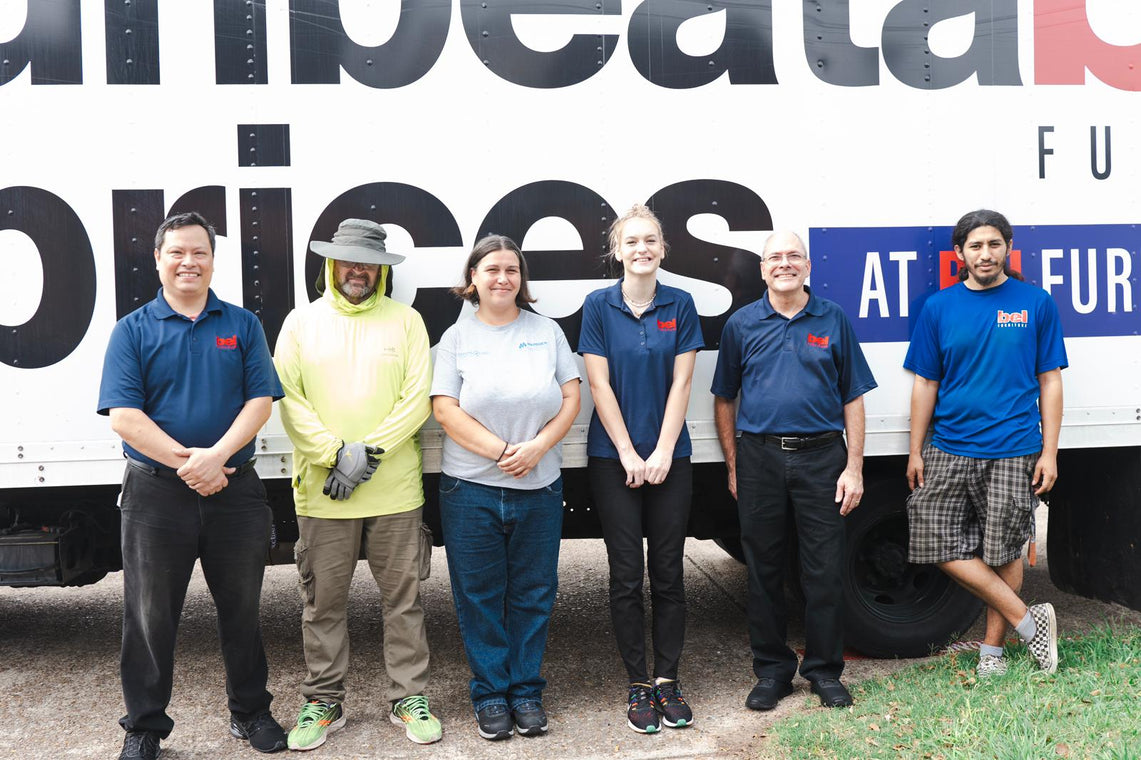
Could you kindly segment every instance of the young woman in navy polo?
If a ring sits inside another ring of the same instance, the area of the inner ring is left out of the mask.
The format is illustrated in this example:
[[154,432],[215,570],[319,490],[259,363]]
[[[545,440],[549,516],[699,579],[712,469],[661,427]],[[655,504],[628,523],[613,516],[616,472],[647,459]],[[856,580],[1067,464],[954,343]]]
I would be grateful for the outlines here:
[[[690,726],[694,718],[678,684],[678,665],[684,641],[685,611],[683,552],[691,498],[691,446],[684,420],[697,350],[703,347],[699,320],[690,294],[658,283],[657,274],[667,249],[659,221],[650,209],[637,204],[610,227],[610,254],[623,268],[624,276],[615,285],[592,293],[586,298],[578,351],[583,355],[595,406],[588,437],[589,477],[606,544],[610,568],[610,607],[619,650],[629,675],[628,726],[640,733],[658,732],[660,722],[670,727]],[[648,562],[652,601],[653,680],[647,668],[642,601],[643,535],[648,538]]]

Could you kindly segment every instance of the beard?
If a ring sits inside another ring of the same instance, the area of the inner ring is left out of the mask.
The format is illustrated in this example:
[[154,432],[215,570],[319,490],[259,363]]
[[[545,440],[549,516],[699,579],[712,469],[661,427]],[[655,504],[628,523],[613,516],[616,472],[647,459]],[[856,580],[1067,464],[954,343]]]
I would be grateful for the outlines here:
[[346,277],[338,285],[338,291],[349,300],[354,303],[361,303],[372,295],[376,289],[375,283],[369,284],[358,279],[354,280]]
[[972,279],[980,286],[984,288],[990,287],[996,284],[1005,272],[1005,261],[1001,262],[996,262],[997,266],[991,269],[989,274],[983,275],[975,267],[968,267],[968,271]]

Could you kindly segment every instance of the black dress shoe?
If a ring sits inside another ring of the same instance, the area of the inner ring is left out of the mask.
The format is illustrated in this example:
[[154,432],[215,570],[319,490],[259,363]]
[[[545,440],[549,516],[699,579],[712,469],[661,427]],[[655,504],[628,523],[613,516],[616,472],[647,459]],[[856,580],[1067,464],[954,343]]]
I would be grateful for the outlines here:
[[845,686],[837,679],[822,679],[811,683],[811,691],[818,695],[823,706],[828,707],[847,707],[853,705],[853,698]]
[[753,710],[765,711],[774,709],[782,698],[792,693],[793,689],[790,682],[778,681],[772,678],[760,678],[751,691],[746,701],[746,707]]

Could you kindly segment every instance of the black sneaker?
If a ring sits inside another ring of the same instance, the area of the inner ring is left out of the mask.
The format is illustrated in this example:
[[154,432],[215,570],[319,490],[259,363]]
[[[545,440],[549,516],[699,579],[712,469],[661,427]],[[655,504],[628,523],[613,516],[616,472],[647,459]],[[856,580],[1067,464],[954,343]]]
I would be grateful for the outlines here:
[[658,714],[654,707],[653,696],[653,687],[649,684],[636,682],[630,685],[628,696],[628,726],[633,730],[639,733],[655,733],[660,730]]
[[128,731],[125,737],[119,760],[155,760],[161,755],[160,740],[158,734],[150,731]]
[[774,709],[781,699],[791,694],[793,690],[791,683],[784,681],[779,681],[770,677],[761,677],[752,689],[746,700],[746,708],[753,710],[767,711]]
[[548,729],[547,715],[540,701],[536,700],[531,700],[520,703],[512,710],[515,726],[519,734],[527,736],[537,736],[546,733]]
[[676,679],[662,682],[655,685],[652,692],[653,704],[656,709],[662,716],[661,720],[667,727],[680,728],[692,725],[694,720],[691,709],[682,694],[679,683]]
[[812,692],[818,695],[822,706],[833,708],[850,707],[853,703],[853,699],[850,693],[839,679],[822,679],[812,681],[810,687]]
[[478,731],[482,738],[494,741],[510,738],[514,731],[512,718],[510,712],[505,704],[496,703],[487,706],[477,712]]
[[235,738],[247,740],[252,748],[260,752],[269,753],[285,749],[287,745],[286,733],[267,709],[247,720],[240,718],[237,714],[231,713],[230,732]]

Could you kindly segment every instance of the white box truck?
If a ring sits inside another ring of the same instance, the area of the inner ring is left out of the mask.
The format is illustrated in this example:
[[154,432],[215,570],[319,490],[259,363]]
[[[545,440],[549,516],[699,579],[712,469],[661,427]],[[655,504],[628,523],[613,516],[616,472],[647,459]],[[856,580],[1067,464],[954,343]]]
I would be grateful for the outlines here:
[[[368,217],[388,226],[391,248],[409,254],[392,278],[391,296],[421,310],[434,343],[462,308],[449,293],[472,243],[487,231],[510,235],[523,245],[534,276],[535,310],[558,320],[575,347],[584,295],[612,281],[602,264],[606,227],[629,204],[648,201],[663,219],[671,248],[661,279],[693,293],[704,332],[688,414],[696,469],[691,534],[735,549],[738,528],[713,425],[709,386],[722,326],[733,311],[761,295],[757,255],[770,229],[795,229],[810,243],[813,290],[846,308],[880,384],[867,396],[866,498],[847,525],[847,639],[870,654],[922,654],[970,625],[980,606],[933,568],[906,562],[905,469],[911,377],[900,366],[923,299],[956,278],[948,228],[968,209],[997,207],[1015,223],[1015,265],[1059,303],[1069,354],[1059,482],[1050,508],[1050,570],[1061,587],[1141,607],[1141,317],[1138,310],[1141,173],[1141,11],[1135,4],[1074,0],[750,0],[182,0],[3,0],[0,12],[0,584],[29,586],[88,583],[119,567],[117,495],[124,465],[119,442],[94,408],[104,351],[113,323],[156,294],[152,234],[167,212],[196,209],[219,229],[215,291],[259,315],[272,345],[287,311],[311,298],[318,261],[307,242],[328,239],[343,217]],[[286,561],[296,528],[288,484],[290,443],[275,416],[257,438],[258,468],[273,497],[278,561]],[[600,535],[584,476],[589,397],[565,444],[566,537]],[[435,522],[441,431],[430,423],[422,432],[429,520]]]

